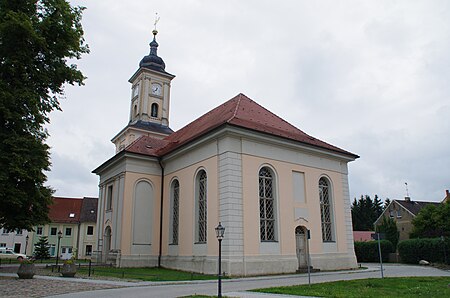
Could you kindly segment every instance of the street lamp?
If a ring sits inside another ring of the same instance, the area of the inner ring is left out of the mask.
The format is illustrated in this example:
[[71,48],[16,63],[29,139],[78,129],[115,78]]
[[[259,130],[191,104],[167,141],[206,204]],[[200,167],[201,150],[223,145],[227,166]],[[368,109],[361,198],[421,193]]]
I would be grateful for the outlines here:
[[222,275],[221,274],[221,243],[224,237],[224,233],[225,229],[221,224],[221,222],[219,222],[219,225],[215,228],[216,234],[216,236],[219,242],[219,246],[218,271],[218,296],[219,298],[222,297],[221,280]]
[[56,266],[58,269],[59,253],[60,241],[62,237],[62,232],[60,231],[59,230],[58,234],[57,249],[56,262]]
[[25,252],[25,256],[27,254],[27,250],[29,238],[29,235],[27,235],[26,237]]

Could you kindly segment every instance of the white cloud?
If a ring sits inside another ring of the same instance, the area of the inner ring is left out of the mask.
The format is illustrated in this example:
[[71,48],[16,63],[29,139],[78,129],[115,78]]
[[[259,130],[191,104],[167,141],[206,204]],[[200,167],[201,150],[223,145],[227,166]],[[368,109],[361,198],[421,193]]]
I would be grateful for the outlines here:
[[137,69],[140,59],[148,53],[155,12],[161,17],[158,27],[159,54],[166,63],[166,70],[178,76],[172,81],[171,128],[178,129],[202,114],[241,92],[311,135],[361,155],[360,159],[350,164],[350,188],[352,198],[364,194],[378,194],[382,198],[401,198],[405,195],[404,182],[408,182],[412,198],[419,200],[440,200],[450,185],[448,171],[450,160],[448,152],[450,129],[447,119],[449,114],[450,36],[449,2],[443,1],[281,1],[276,3],[272,1],[71,1],[86,6],[83,21],[86,39],[92,51],[78,63],[88,78],[84,87],[69,87],[62,105],[64,112],[52,112],[49,143],[52,147],[53,171],[49,177],[49,185],[57,185],[57,195],[80,196],[97,194],[97,184],[90,171],[115,153],[110,139],[128,123],[130,85],[127,81]]

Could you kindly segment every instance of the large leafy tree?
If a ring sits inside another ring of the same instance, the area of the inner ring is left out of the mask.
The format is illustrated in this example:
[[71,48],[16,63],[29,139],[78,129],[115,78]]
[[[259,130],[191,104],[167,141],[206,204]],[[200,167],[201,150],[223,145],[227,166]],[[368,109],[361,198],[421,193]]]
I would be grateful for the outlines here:
[[355,198],[352,204],[351,211],[352,216],[353,230],[360,231],[373,231],[374,227],[374,223],[376,219],[380,216],[383,211],[383,205],[381,200],[375,194],[373,201],[369,195],[361,196],[358,200]]
[[450,236],[450,202],[446,202],[437,206],[431,204],[426,206],[420,210],[416,217],[412,220],[413,226],[413,230],[411,234],[411,238],[415,238],[419,237],[426,238],[430,238],[444,236]]
[[30,229],[34,226],[48,221],[48,207],[51,202],[52,189],[44,185],[47,178],[44,172],[50,169],[49,148],[45,142],[48,134],[44,127],[49,121],[49,112],[60,109],[58,98],[63,94],[65,83],[83,85],[84,76],[74,64],[69,64],[68,59],[80,59],[81,55],[89,51],[84,42],[81,18],[83,7],[72,7],[66,0],[0,0],[0,177],[0,225],[8,229]]

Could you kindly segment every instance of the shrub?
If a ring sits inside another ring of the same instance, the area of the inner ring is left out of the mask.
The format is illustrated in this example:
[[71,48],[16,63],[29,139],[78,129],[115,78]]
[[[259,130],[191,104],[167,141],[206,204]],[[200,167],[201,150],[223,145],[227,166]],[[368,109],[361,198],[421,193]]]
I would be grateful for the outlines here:
[[412,239],[401,241],[398,246],[398,250],[403,263],[407,263],[416,264],[421,260],[425,260],[430,262],[449,263],[450,245],[450,238],[446,236],[445,241],[445,246],[446,250],[444,253],[444,243],[441,238],[434,238]]
[[[356,257],[358,262],[379,262],[378,241],[372,241],[362,242],[356,241],[354,244]],[[380,243],[383,261],[388,261],[389,257],[389,253],[395,252],[393,246],[391,242],[387,240],[381,240]]]

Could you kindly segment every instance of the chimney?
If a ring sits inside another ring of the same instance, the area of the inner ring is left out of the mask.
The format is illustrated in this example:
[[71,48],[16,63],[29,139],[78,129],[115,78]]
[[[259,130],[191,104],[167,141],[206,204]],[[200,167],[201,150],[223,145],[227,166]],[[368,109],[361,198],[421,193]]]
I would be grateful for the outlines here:
[[409,196],[405,196],[405,201],[409,203],[410,201],[411,203],[411,200]]
[[449,198],[450,197],[450,193],[449,190],[446,190],[446,198]]

